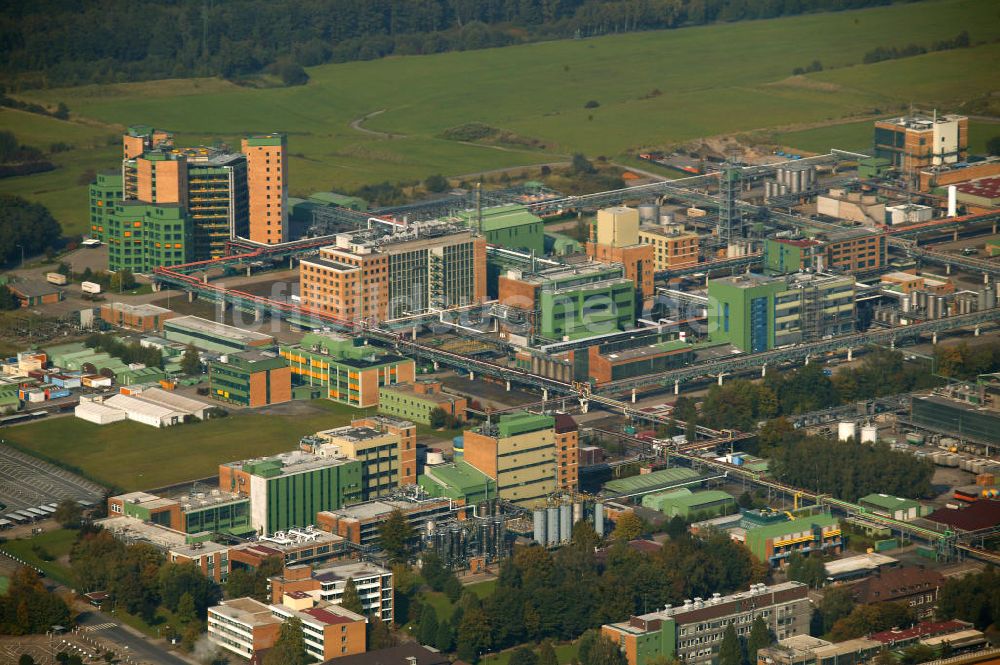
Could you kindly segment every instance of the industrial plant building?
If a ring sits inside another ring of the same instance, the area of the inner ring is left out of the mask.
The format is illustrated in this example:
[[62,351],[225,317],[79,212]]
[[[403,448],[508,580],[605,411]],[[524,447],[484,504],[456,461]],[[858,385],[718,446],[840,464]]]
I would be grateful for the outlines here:
[[620,206],[598,210],[596,221],[590,227],[590,238],[586,245],[587,255],[594,260],[604,263],[622,264],[624,271],[624,277],[635,284],[638,311],[643,304],[654,296],[653,280],[655,271],[654,246],[642,243],[639,235],[640,219],[638,209]]
[[342,456],[325,456],[298,450],[268,457],[222,464],[219,468],[219,484],[221,490],[249,497],[251,506],[251,523],[257,533],[269,535],[292,528],[313,525],[317,512],[335,509],[363,499],[362,462]]
[[441,519],[446,519],[454,513],[463,515],[464,511],[459,508],[464,502],[446,498],[417,498],[404,496],[358,503],[336,510],[318,512],[316,518],[316,524],[318,528],[338,535],[357,545],[369,546],[378,544],[380,536],[379,528],[395,511],[399,511],[417,532],[426,528],[428,523]]
[[291,400],[291,371],[284,359],[274,352],[253,349],[245,352],[228,354],[208,363],[208,372],[210,396],[215,399],[239,406],[256,407],[287,402]]
[[708,287],[709,300],[708,307],[709,335],[712,341],[725,341],[745,352],[759,352],[774,348],[853,332],[855,325],[855,286],[851,277],[812,273],[798,273],[784,277],[772,277],[756,274],[748,274],[711,280]]
[[254,348],[268,348],[274,346],[275,341],[272,336],[206,319],[195,316],[182,316],[169,319],[163,323],[164,336],[167,340],[185,345],[190,344],[201,350],[222,353],[239,352]]
[[826,232],[807,238],[795,235],[766,238],[764,245],[764,265],[767,272],[774,274],[787,274],[809,269],[814,271],[837,270],[849,273],[871,272],[888,265],[886,237],[884,233],[860,228]]
[[673,224],[662,226],[641,226],[638,235],[640,243],[654,246],[653,259],[654,270],[658,272],[695,265],[699,262],[699,237],[697,233],[686,231],[682,225]]
[[373,416],[354,420],[350,425],[321,431],[303,438],[300,444],[303,449],[322,457],[344,457],[361,462],[362,475],[361,496],[364,501],[388,495],[399,488],[416,484],[416,427],[413,422],[386,416]]
[[558,466],[564,461],[556,458],[555,419],[551,416],[523,413],[501,415],[495,423],[487,423],[464,433],[464,461],[495,481],[499,497],[520,505],[532,506],[557,490]]
[[365,345],[359,340],[329,333],[307,333],[298,345],[280,347],[280,355],[288,362],[295,385],[315,387],[320,390],[322,397],[356,407],[369,407],[379,405],[380,390],[384,387],[413,382],[415,373],[415,364],[412,359],[382,351]]
[[730,536],[744,544],[757,559],[775,567],[782,566],[793,552],[806,556],[814,552],[823,555],[840,552],[843,544],[839,520],[828,512],[804,509],[792,514],[764,509],[746,511],[742,513],[738,526],[729,529]]
[[968,154],[968,118],[960,115],[938,115],[935,111],[932,115],[914,114],[875,122],[874,139],[875,157],[889,160],[892,166],[906,173],[915,175],[922,168],[964,162]]
[[407,225],[388,222],[373,223],[370,229],[337,235],[335,244],[321,248],[317,258],[302,258],[300,265],[300,290],[303,307],[347,321],[379,322],[424,312],[431,308],[444,309],[478,303],[486,298],[486,239],[469,229],[440,221],[427,221]]
[[650,662],[676,658],[687,663],[708,665],[716,660],[726,627],[733,623],[738,636],[746,638],[755,619],[763,618],[774,636],[779,640],[808,633],[812,609],[807,586],[796,581],[768,586],[761,584],[752,585],[749,590],[724,596],[717,593],[708,599],[686,600],[682,606],[674,607],[668,605],[662,610],[631,617],[629,621],[602,625],[601,633],[620,647],[629,665],[645,665]]
[[466,419],[467,399],[463,397],[444,392],[440,380],[421,379],[409,384],[404,383],[384,386],[379,389],[378,405],[380,412],[421,423],[427,425],[431,425],[431,413],[437,409],[461,422]]
[[513,204],[501,206],[484,208],[480,211],[472,210],[457,213],[457,218],[470,228],[476,229],[484,236],[488,244],[516,251],[541,256],[545,254],[544,224],[542,219],[533,214],[521,205]]
[[625,277],[622,266],[594,261],[587,261],[530,272],[513,269],[498,278],[498,300],[505,313],[502,327],[510,335],[525,337],[528,344],[538,340],[554,341],[586,337],[626,330],[634,326],[636,318],[636,287],[633,281]]

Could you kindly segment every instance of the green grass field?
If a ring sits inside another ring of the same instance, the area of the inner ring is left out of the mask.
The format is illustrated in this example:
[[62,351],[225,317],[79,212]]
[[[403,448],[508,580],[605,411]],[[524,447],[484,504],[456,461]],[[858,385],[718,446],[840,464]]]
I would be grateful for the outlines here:
[[[18,557],[29,564],[45,571],[46,575],[58,582],[73,588],[72,575],[69,569],[57,560],[68,554],[77,537],[77,531],[61,528],[48,531],[34,537],[8,541],[2,544],[0,548]],[[53,560],[47,561],[41,558],[35,550],[36,546],[51,556]]]
[[[568,644],[556,644],[554,648],[558,661],[562,665],[572,662],[578,656],[579,650],[579,640]],[[496,654],[488,654],[481,659],[481,662],[490,665],[507,665],[516,648],[512,648]],[[538,646],[531,649],[538,655],[539,650]]]
[[[61,123],[59,130],[92,137],[94,148],[56,156],[63,168],[54,173],[0,181],[0,190],[24,194],[50,205],[68,230],[81,230],[86,224],[85,188],[76,181],[87,168],[115,168],[114,150],[105,137],[130,123],[146,123],[176,131],[180,145],[224,139],[234,144],[245,133],[277,130],[289,133],[291,193],[300,195],[319,190],[350,190],[364,183],[420,179],[437,172],[453,176],[484,170],[552,161],[576,151],[613,157],[643,146],[667,145],[704,136],[824,122],[837,118],[894,112],[912,102],[944,109],[993,89],[1000,62],[1000,28],[996,4],[988,0],[932,0],[869,9],[577,40],[566,40],[497,49],[311,67],[309,85],[292,88],[249,89],[214,79],[179,80],[34,91],[23,97],[51,104],[66,102],[78,123]],[[442,130],[471,121],[484,122],[545,143],[544,151],[466,144],[440,139]],[[977,47],[861,66],[864,53],[877,46],[923,45],[952,36],[966,28]],[[52,119],[29,120],[5,111],[4,125],[28,138]],[[366,128],[395,135],[391,139],[353,129],[351,122],[375,111],[385,111],[364,123]],[[827,71],[791,78],[792,69],[820,59]],[[599,108],[584,109],[587,100],[599,101]]]
[[0,595],[5,595],[9,586],[9,578],[5,576],[0,576]]
[[216,474],[221,462],[278,453],[295,448],[301,436],[348,423],[352,417],[358,417],[359,411],[324,400],[318,400],[313,404],[319,408],[315,415],[280,416],[255,413],[235,413],[226,418],[168,428],[159,429],[128,421],[99,426],[73,417],[62,417],[9,428],[3,433],[6,441],[20,448],[80,469],[87,476],[100,483],[126,491],[159,487]]

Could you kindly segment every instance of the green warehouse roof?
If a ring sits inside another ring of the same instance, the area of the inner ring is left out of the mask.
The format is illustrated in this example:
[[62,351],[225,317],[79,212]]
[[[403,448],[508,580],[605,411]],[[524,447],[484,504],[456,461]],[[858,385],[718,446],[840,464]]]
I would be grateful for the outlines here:
[[[516,204],[482,209],[482,231],[487,232],[519,226],[540,223],[541,219],[532,213],[524,206]],[[464,211],[457,214],[459,218],[470,224],[477,219],[477,211]]]
[[624,494],[628,494],[665,487],[696,479],[700,477],[696,471],[690,469],[678,467],[656,471],[651,473],[610,481],[603,486],[609,491]]
[[[718,490],[708,490],[693,492],[685,487],[678,490],[651,495],[643,498],[643,505],[665,512],[665,508],[671,506],[680,506],[696,510],[700,506],[723,501],[735,501],[731,494]],[[658,505],[647,505],[647,498],[656,497],[649,503]]]
[[915,500],[902,498],[878,493],[873,493],[863,497],[858,500],[858,504],[867,504],[893,511],[912,508],[920,508],[921,504]]
[[498,427],[499,434],[501,438],[505,438],[521,434],[554,427],[555,421],[554,417],[543,415],[524,412],[500,416]]

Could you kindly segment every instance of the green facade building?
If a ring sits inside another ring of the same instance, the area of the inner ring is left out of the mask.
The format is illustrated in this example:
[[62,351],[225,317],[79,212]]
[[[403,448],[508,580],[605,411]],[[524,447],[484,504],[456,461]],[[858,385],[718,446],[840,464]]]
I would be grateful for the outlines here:
[[642,506],[664,513],[668,517],[680,516],[685,519],[697,518],[706,519],[722,514],[730,514],[736,510],[736,502],[732,495],[718,490],[709,490],[693,492],[685,487],[668,492],[651,494],[642,497]]
[[209,391],[212,398],[241,406],[254,407],[288,401],[291,397],[289,372],[285,360],[273,353],[251,350],[245,352],[225,355],[225,363],[221,359],[208,362]]
[[220,471],[220,490],[249,494],[251,507],[251,522],[256,532],[267,535],[293,528],[301,528],[314,524],[317,512],[336,509],[362,500],[362,461],[320,456],[297,450],[266,458],[226,464]]
[[182,206],[175,204],[149,204],[131,200],[117,202],[112,213],[107,218],[105,237],[109,250],[109,269],[113,271],[128,269],[135,273],[151,273],[155,267],[179,265],[192,261],[192,225]]
[[749,274],[710,280],[708,291],[708,332],[712,342],[728,342],[744,352],[756,353],[782,346],[853,332],[855,324],[855,293],[853,277],[805,273],[779,277]]
[[483,208],[481,214],[474,210],[459,212],[458,217],[467,225],[474,228],[479,227],[489,244],[516,251],[535,254],[541,256],[545,254],[544,224],[542,219],[531,213],[525,206],[514,204],[496,207]]
[[424,473],[418,477],[418,484],[432,497],[437,498],[441,497],[465,501],[466,505],[475,505],[482,501],[497,498],[496,482],[473,466],[463,461],[457,461],[450,464],[427,466]]
[[123,198],[123,177],[121,171],[98,172],[95,181],[89,186],[90,212],[90,237],[104,242],[107,237],[108,220],[115,208],[115,204]]

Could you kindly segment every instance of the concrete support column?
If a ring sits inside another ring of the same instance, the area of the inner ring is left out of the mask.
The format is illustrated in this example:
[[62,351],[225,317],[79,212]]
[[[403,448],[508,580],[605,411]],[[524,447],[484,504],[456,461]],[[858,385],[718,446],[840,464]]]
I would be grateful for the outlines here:
[[542,398],[543,402],[548,400],[548,389],[543,387],[542,392]]
[[724,385],[723,384],[723,380],[724,374],[719,373],[717,380],[717,384],[720,386]]
[[952,267],[951,264],[946,264],[946,275],[950,275]]
[[989,285],[990,281],[990,275],[988,272],[984,272],[983,279],[984,277],[984,285]]
[[291,269],[294,267],[294,260],[293,256],[289,256],[288,264],[288,268]]
[[510,380],[507,380],[505,383],[505,387],[508,392],[511,390],[511,384]]
[[637,392],[635,388],[633,388],[631,392],[631,401],[633,404],[636,403],[637,396]]
[[766,377],[766,362],[765,364],[761,366],[761,376],[762,378]]
[[414,326],[411,329],[411,340],[416,340],[417,338],[417,328],[418,327]]
[[473,373],[470,369],[469,375],[469,379],[470,381],[474,381],[475,379],[474,371]]
[[935,345],[937,344],[938,335],[936,331],[932,333],[932,344]]
[[980,328],[978,325],[975,329],[974,334],[974,336],[978,337],[980,334]]
[[203,273],[202,275],[201,282],[207,284],[208,282],[208,277],[207,273]]
[[193,291],[188,291],[187,293],[188,301],[189,303],[194,301],[194,295],[195,295]]
[[258,309],[254,309],[254,319],[255,323],[258,323],[264,320],[264,310]]
[[847,353],[847,358],[848,362],[852,361],[853,359],[853,348],[848,348]]
[[440,367],[439,362],[437,361],[433,361],[433,369],[434,371],[438,371]]
[[957,228],[953,233],[953,242],[957,242],[959,239],[959,232]]
[[585,399],[581,398],[579,400],[581,413],[585,414],[588,413],[589,405],[589,401]]
[[806,355],[804,361],[804,365],[808,366],[809,365],[810,357],[809,355]]
[[250,277],[251,275],[251,267],[249,266],[247,266],[246,271],[246,277]]
[[675,380],[674,387],[674,395],[678,395],[679,393],[679,380]]
[[890,341],[890,348],[891,350],[895,350],[895,340],[893,337]]

